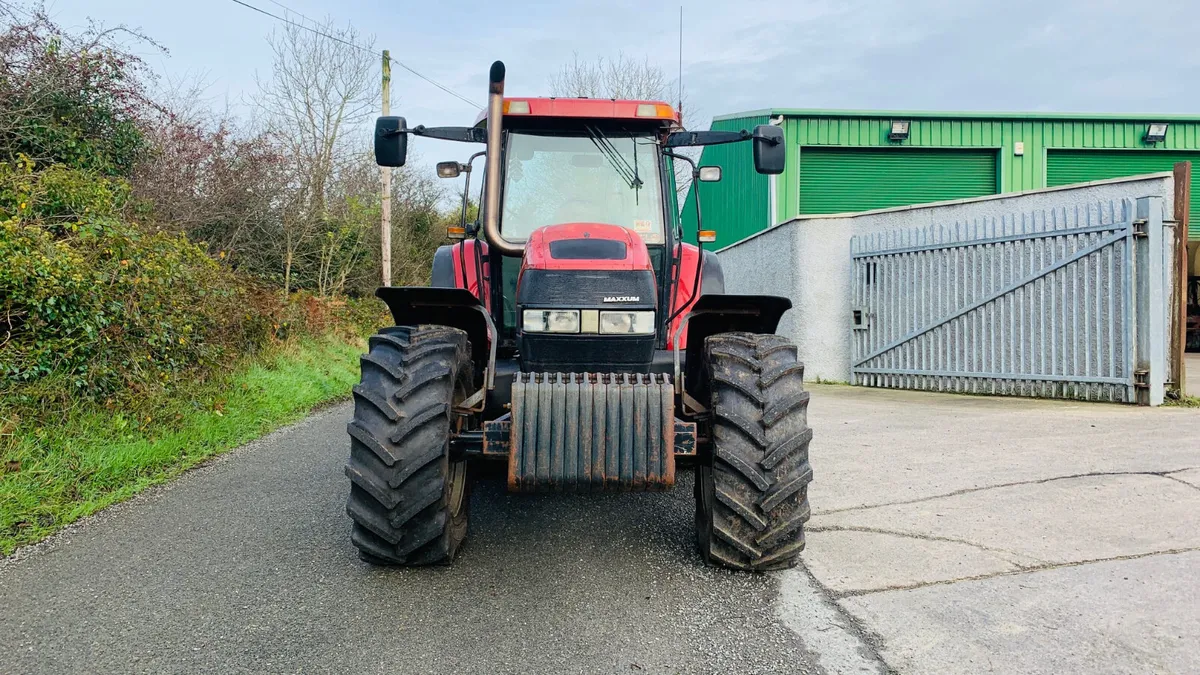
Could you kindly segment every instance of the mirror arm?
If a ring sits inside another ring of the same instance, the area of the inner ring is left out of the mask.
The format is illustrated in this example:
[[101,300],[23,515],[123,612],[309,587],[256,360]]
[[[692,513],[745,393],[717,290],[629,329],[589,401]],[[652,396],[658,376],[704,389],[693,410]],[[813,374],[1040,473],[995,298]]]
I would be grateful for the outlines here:
[[[469,206],[470,182],[473,160],[487,152],[479,151],[470,156],[463,167],[465,175],[460,221],[460,225],[466,234],[467,213]],[[463,288],[469,290],[469,282],[467,278],[466,252],[465,239],[459,246],[460,266]],[[476,254],[476,271],[477,281],[480,272],[479,267],[479,258]],[[477,293],[482,296],[482,283],[477,283]],[[475,245],[477,254],[478,241]],[[475,233],[471,231],[472,239]]]
[[738,131],[706,131],[674,132],[668,135],[664,145],[666,147],[704,146],[739,142],[751,139],[753,134],[745,129]]
[[[697,235],[697,256],[696,271],[691,296],[684,302],[670,313],[665,323],[669,330],[672,321],[699,296],[699,286],[701,279],[701,271],[703,264],[703,244]],[[688,157],[667,150],[663,150],[664,156],[687,162],[692,167],[692,181],[691,188],[694,198],[697,223],[697,233],[703,229],[698,185],[699,181],[699,170],[697,164]],[[680,241],[680,265],[682,265],[683,257],[683,242]],[[673,296],[677,289],[672,292]]]
[[486,130],[476,127],[427,127],[422,124],[412,128],[391,132],[396,134],[405,133],[424,137],[450,141],[484,143],[486,142]]
[[692,167],[693,174],[696,174],[698,171],[696,163],[689,157],[672,152],[668,150],[664,150],[663,155],[675,159],[684,161]]
[[[462,207],[460,225],[466,232],[467,228],[467,216],[469,205],[469,192],[473,161],[478,157],[486,155],[486,150],[477,152],[471,155],[466,163],[466,175],[463,194]],[[473,235],[476,234],[477,230],[470,233]]]

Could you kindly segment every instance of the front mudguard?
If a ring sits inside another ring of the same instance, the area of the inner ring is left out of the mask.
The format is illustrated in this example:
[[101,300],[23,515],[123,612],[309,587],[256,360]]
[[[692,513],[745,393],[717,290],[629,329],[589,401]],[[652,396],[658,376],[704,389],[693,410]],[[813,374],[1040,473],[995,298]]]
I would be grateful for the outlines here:
[[[763,334],[774,334],[783,315],[792,305],[790,299],[781,296],[712,294],[701,296],[681,323],[672,339],[675,362],[675,377],[677,392],[688,394],[696,403],[708,401],[707,384],[703,375],[704,340],[711,335],[729,332],[745,332]],[[686,346],[686,354],[693,356],[686,360],[686,366],[680,363],[680,346]],[[678,344],[685,325],[687,329],[686,345]],[[684,411],[696,407],[684,405]]]
[[475,371],[485,375],[486,387],[491,390],[494,386],[496,351],[498,335],[490,315],[475,295],[465,289],[458,288],[406,287],[379,287],[375,295],[385,302],[397,326],[415,326],[428,324],[449,326],[465,331],[470,341]]

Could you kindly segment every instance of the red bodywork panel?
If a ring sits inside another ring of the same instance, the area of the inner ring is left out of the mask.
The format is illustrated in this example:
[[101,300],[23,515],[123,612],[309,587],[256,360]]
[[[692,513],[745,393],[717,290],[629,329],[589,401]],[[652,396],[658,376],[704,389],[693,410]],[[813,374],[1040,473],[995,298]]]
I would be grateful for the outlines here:
[[[466,289],[480,299],[490,312],[491,295],[487,269],[488,249],[487,243],[479,240],[469,239],[453,245],[452,253],[455,287],[464,288],[463,281],[463,264],[465,256],[466,270]],[[477,269],[477,264],[481,260],[483,264],[482,269]],[[476,257],[476,247],[478,247],[479,257]],[[479,279],[484,287],[480,289]]]
[[[685,309],[673,320],[668,333],[668,349],[674,349],[674,342],[676,332],[686,316],[699,297],[698,289],[693,289],[693,284],[696,279],[696,268],[700,260],[700,250],[694,244],[682,243],[682,258],[678,276],[678,282],[675,286],[671,306],[671,311],[675,311],[684,301],[688,303]],[[685,327],[680,337],[680,345],[683,349],[687,340],[687,331]],[[702,275],[699,283],[704,284]]]
[[[639,235],[628,229],[616,225],[599,223],[566,223],[539,228],[531,234],[526,244],[522,269],[553,270],[583,270],[596,271],[619,270],[653,270],[652,264],[645,244]],[[575,259],[554,258],[551,254],[551,244],[559,240],[617,240],[625,245],[625,257],[621,259]]]
[[[680,115],[670,104],[661,101],[576,98],[543,98],[505,97],[503,105],[503,115],[514,118],[535,117],[611,119],[651,122],[658,120],[676,124],[680,124]],[[639,106],[654,106],[655,115],[637,115]],[[528,112],[514,112],[514,103],[523,104],[528,107]],[[478,115],[476,122],[477,127],[486,120],[486,109]]]
[[[616,225],[597,223],[570,223],[539,228],[532,233],[526,245],[522,269],[561,270],[652,270],[653,266],[646,247],[640,236],[630,230]],[[486,271],[488,247],[484,241],[467,240],[453,246],[454,282],[459,289],[463,287],[462,255],[465,252],[467,289],[481,299],[490,311],[491,297]],[[673,349],[675,334],[684,318],[698,299],[699,295],[693,285],[701,256],[698,247],[684,242],[682,246],[682,259],[670,307],[662,311],[673,311],[684,302],[688,302],[687,306],[673,321],[669,328],[667,349]],[[592,239],[620,241],[626,245],[626,256],[622,260],[553,258],[550,254],[550,243],[555,240]],[[475,246],[478,246],[485,267],[481,275],[476,274]],[[679,339],[681,345],[686,344],[687,332],[686,327]],[[477,280],[484,278],[482,295]]]

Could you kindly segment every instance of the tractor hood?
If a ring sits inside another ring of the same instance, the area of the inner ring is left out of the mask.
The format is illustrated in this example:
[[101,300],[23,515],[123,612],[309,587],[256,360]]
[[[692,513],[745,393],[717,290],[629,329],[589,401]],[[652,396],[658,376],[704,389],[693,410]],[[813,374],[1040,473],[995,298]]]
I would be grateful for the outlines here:
[[570,223],[539,228],[530,235],[517,285],[516,308],[520,318],[518,340],[522,370],[544,372],[649,372],[657,329],[657,290],[652,264],[644,242],[636,232],[614,225],[595,223]]
[[526,270],[652,270],[652,264],[645,244],[638,234],[630,230],[616,225],[599,223],[568,223],[540,228],[532,233],[526,244],[525,255],[522,267]]

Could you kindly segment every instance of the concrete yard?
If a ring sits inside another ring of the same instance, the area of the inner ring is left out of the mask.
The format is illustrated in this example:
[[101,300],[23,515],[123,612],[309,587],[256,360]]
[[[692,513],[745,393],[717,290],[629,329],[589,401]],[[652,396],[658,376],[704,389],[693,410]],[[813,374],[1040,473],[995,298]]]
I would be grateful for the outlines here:
[[344,513],[347,404],[330,408],[123,506],[116,507],[0,565],[0,672],[743,673],[1089,673],[1200,672],[1200,410],[973,397],[815,385],[811,407],[814,510],[803,567],[771,575],[745,575],[703,567],[692,545],[691,472],[682,470],[676,491],[629,495],[507,495],[497,481],[484,482],[473,492],[470,536],[454,567],[416,570],[372,569],[355,558]]
[[[820,445],[814,441],[813,515],[804,560],[811,576],[847,615],[845,625],[864,636],[890,668],[903,672],[1200,672],[1200,476],[1200,410],[958,396],[836,387],[815,387],[810,415]],[[833,673],[844,666],[818,661]],[[809,647],[820,655],[821,647],[810,638]]]

